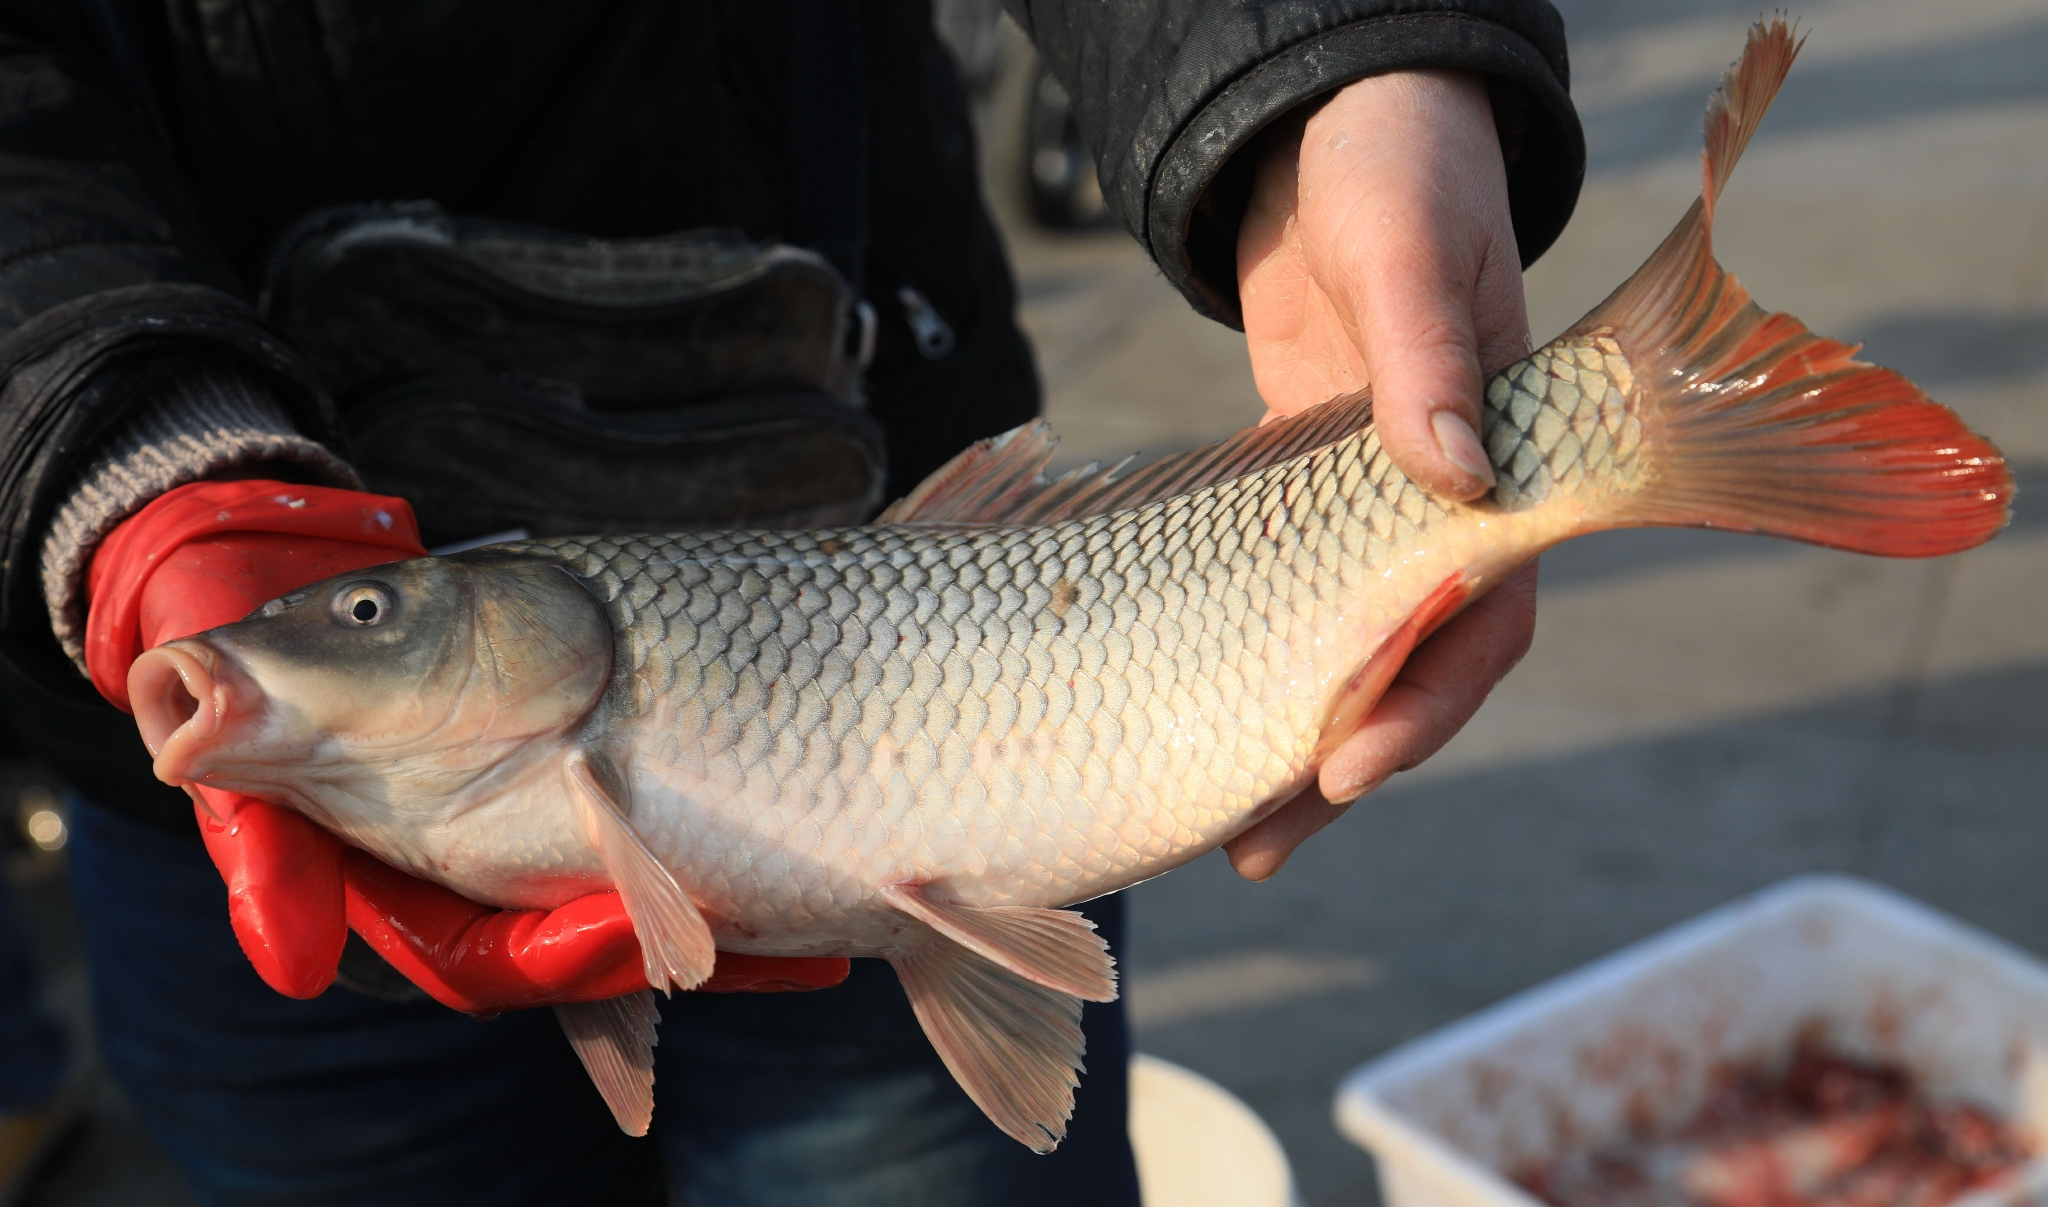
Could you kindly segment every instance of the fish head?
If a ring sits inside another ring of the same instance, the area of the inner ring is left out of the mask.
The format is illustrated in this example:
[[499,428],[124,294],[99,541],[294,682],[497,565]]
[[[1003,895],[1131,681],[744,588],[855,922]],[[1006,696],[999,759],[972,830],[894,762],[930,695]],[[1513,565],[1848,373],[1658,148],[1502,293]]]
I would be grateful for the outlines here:
[[217,787],[287,804],[345,834],[388,824],[394,813],[430,821],[489,787],[491,778],[529,749],[575,731],[600,703],[610,678],[613,652],[610,625],[595,598],[557,562],[541,556],[483,551],[446,558],[421,558],[345,574],[271,600],[245,619],[148,650],[132,664],[128,684],[137,722],[159,778],[170,784]]

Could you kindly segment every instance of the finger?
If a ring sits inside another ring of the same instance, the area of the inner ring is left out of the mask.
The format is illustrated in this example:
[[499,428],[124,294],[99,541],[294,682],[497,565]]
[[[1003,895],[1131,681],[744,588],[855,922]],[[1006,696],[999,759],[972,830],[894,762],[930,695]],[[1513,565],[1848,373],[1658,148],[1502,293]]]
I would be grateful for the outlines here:
[[1396,681],[1359,730],[1326,761],[1315,783],[1225,846],[1233,868],[1248,879],[1261,882],[1277,872],[1299,844],[1344,813],[1352,802],[1376,789],[1395,773],[1415,766],[1439,749],[1477,710],[1493,686],[1522,658],[1533,635],[1538,564],[1533,560],[1518,569],[1415,650]]
[[[1375,422],[1386,449],[1406,474],[1429,492],[1457,499],[1473,498],[1492,486],[1493,471],[1478,438],[1481,380],[1473,310],[1486,248],[1472,248],[1468,215],[1442,212],[1439,182],[1411,177],[1387,181],[1377,217],[1382,230],[1358,262],[1351,296],[1359,338],[1375,393]],[[1448,148],[1436,147],[1437,175],[1457,177],[1473,172]],[[1470,191],[1453,180],[1453,195]],[[1483,129],[1491,135],[1490,115]]]
[[1277,873],[1298,846],[1309,837],[1341,816],[1349,807],[1349,803],[1332,804],[1314,784],[1224,846],[1233,870],[1248,880],[1263,881]]
[[473,1014],[608,998],[647,989],[635,930],[615,892],[593,893],[551,910],[502,910],[477,904],[440,885],[418,879],[358,850],[345,853],[347,924],[400,973],[444,1005]]
[[1325,761],[1317,781],[1328,800],[1349,801],[1396,773],[1417,766],[1441,748],[1475,714],[1493,688],[1526,654],[1534,634],[1538,564],[1534,560],[1519,568],[1416,649],[1388,691],[1357,731]]
[[[1492,488],[1496,474],[1479,437],[1483,371],[1505,366],[1527,353],[1529,345],[1519,299],[1519,270],[1512,265],[1485,272],[1515,281],[1513,304],[1488,307],[1459,299],[1469,287],[1462,275],[1442,272],[1442,261],[1426,261],[1418,254],[1388,265],[1377,287],[1381,300],[1366,310],[1362,335],[1374,391],[1374,420],[1385,448],[1405,475],[1434,495],[1461,500],[1476,499]],[[1497,311],[1512,310],[1504,319]]]
[[1306,257],[1317,282],[1347,316],[1374,389],[1376,425],[1386,449],[1408,477],[1437,495],[1467,500],[1490,488],[1494,474],[1478,437],[1481,370],[1503,345],[1527,344],[1505,177],[1484,82],[1470,72],[1399,72],[1354,84],[1311,120],[1303,140],[1303,190],[1322,189],[1302,204]]
[[1360,313],[1361,339],[1374,389],[1374,420],[1384,446],[1408,478],[1437,496],[1464,500],[1475,497],[1493,486],[1493,471],[1478,437],[1480,381],[1476,336],[1469,309],[1473,283],[1427,238],[1417,238],[1372,258],[1365,272],[1365,288],[1371,299]]
[[200,787],[195,810],[206,849],[228,888],[230,923],[246,957],[262,979],[281,994],[300,999],[316,997],[334,981],[346,936],[339,842],[297,814],[276,805],[235,794]]

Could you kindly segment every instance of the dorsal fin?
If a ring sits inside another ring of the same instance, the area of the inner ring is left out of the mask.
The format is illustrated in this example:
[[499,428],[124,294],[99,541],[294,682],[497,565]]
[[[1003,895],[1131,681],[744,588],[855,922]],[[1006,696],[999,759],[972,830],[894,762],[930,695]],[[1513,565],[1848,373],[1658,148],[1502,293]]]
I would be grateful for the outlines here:
[[1105,470],[1093,462],[1053,480],[1044,474],[1057,446],[1057,438],[1041,419],[970,446],[880,515],[877,523],[1026,525],[1081,518],[1136,507],[1234,479],[1332,444],[1372,422],[1370,390],[1327,401],[1297,414],[1243,430],[1215,444],[1158,460],[1120,479],[1116,474],[1132,459],[1128,457]]

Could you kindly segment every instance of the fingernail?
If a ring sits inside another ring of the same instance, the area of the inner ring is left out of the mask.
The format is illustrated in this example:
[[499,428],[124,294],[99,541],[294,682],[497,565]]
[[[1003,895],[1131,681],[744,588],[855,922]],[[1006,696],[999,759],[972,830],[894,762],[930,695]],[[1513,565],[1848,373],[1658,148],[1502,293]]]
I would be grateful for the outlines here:
[[1438,411],[1432,416],[1431,426],[1441,452],[1453,464],[1486,486],[1491,486],[1495,479],[1494,471],[1472,426],[1459,414],[1449,411]]
[[1269,866],[1256,862],[1243,869],[1237,869],[1241,877],[1253,883],[1262,883],[1272,878],[1286,861],[1287,856],[1281,856]]
[[1346,784],[1337,795],[1331,795],[1326,789],[1325,798],[1333,806],[1348,805],[1383,785],[1390,776],[1384,775],[1378,778],[1362,782],[1355,787]]

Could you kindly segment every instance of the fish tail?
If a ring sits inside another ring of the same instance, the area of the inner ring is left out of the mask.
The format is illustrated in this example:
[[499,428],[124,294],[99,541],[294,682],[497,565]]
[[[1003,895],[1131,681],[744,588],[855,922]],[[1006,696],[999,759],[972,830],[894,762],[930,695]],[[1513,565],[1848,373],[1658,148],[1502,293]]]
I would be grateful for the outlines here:
[[1707,527],[1755,532],[1871,554],[1910,557],[1951,553],[1983,543],[2005,525],[2013,492],[2010,472],[1996,449],[1900,374],[1854,359],[1858,348],[1816,335],[1789,314],[1764,312],[1712,255],[1712,206],[1800,48],[1789,25],[1780,18],[1753,27],[1742,59],[1728,72],[1707,110],[1703,195],[1641,269],[1564,337],[1490,382],[1484,435],[1502,476],[1494,498],[1511,511],[1561,486],[1585,502],[1584,529],[1644,525]]

